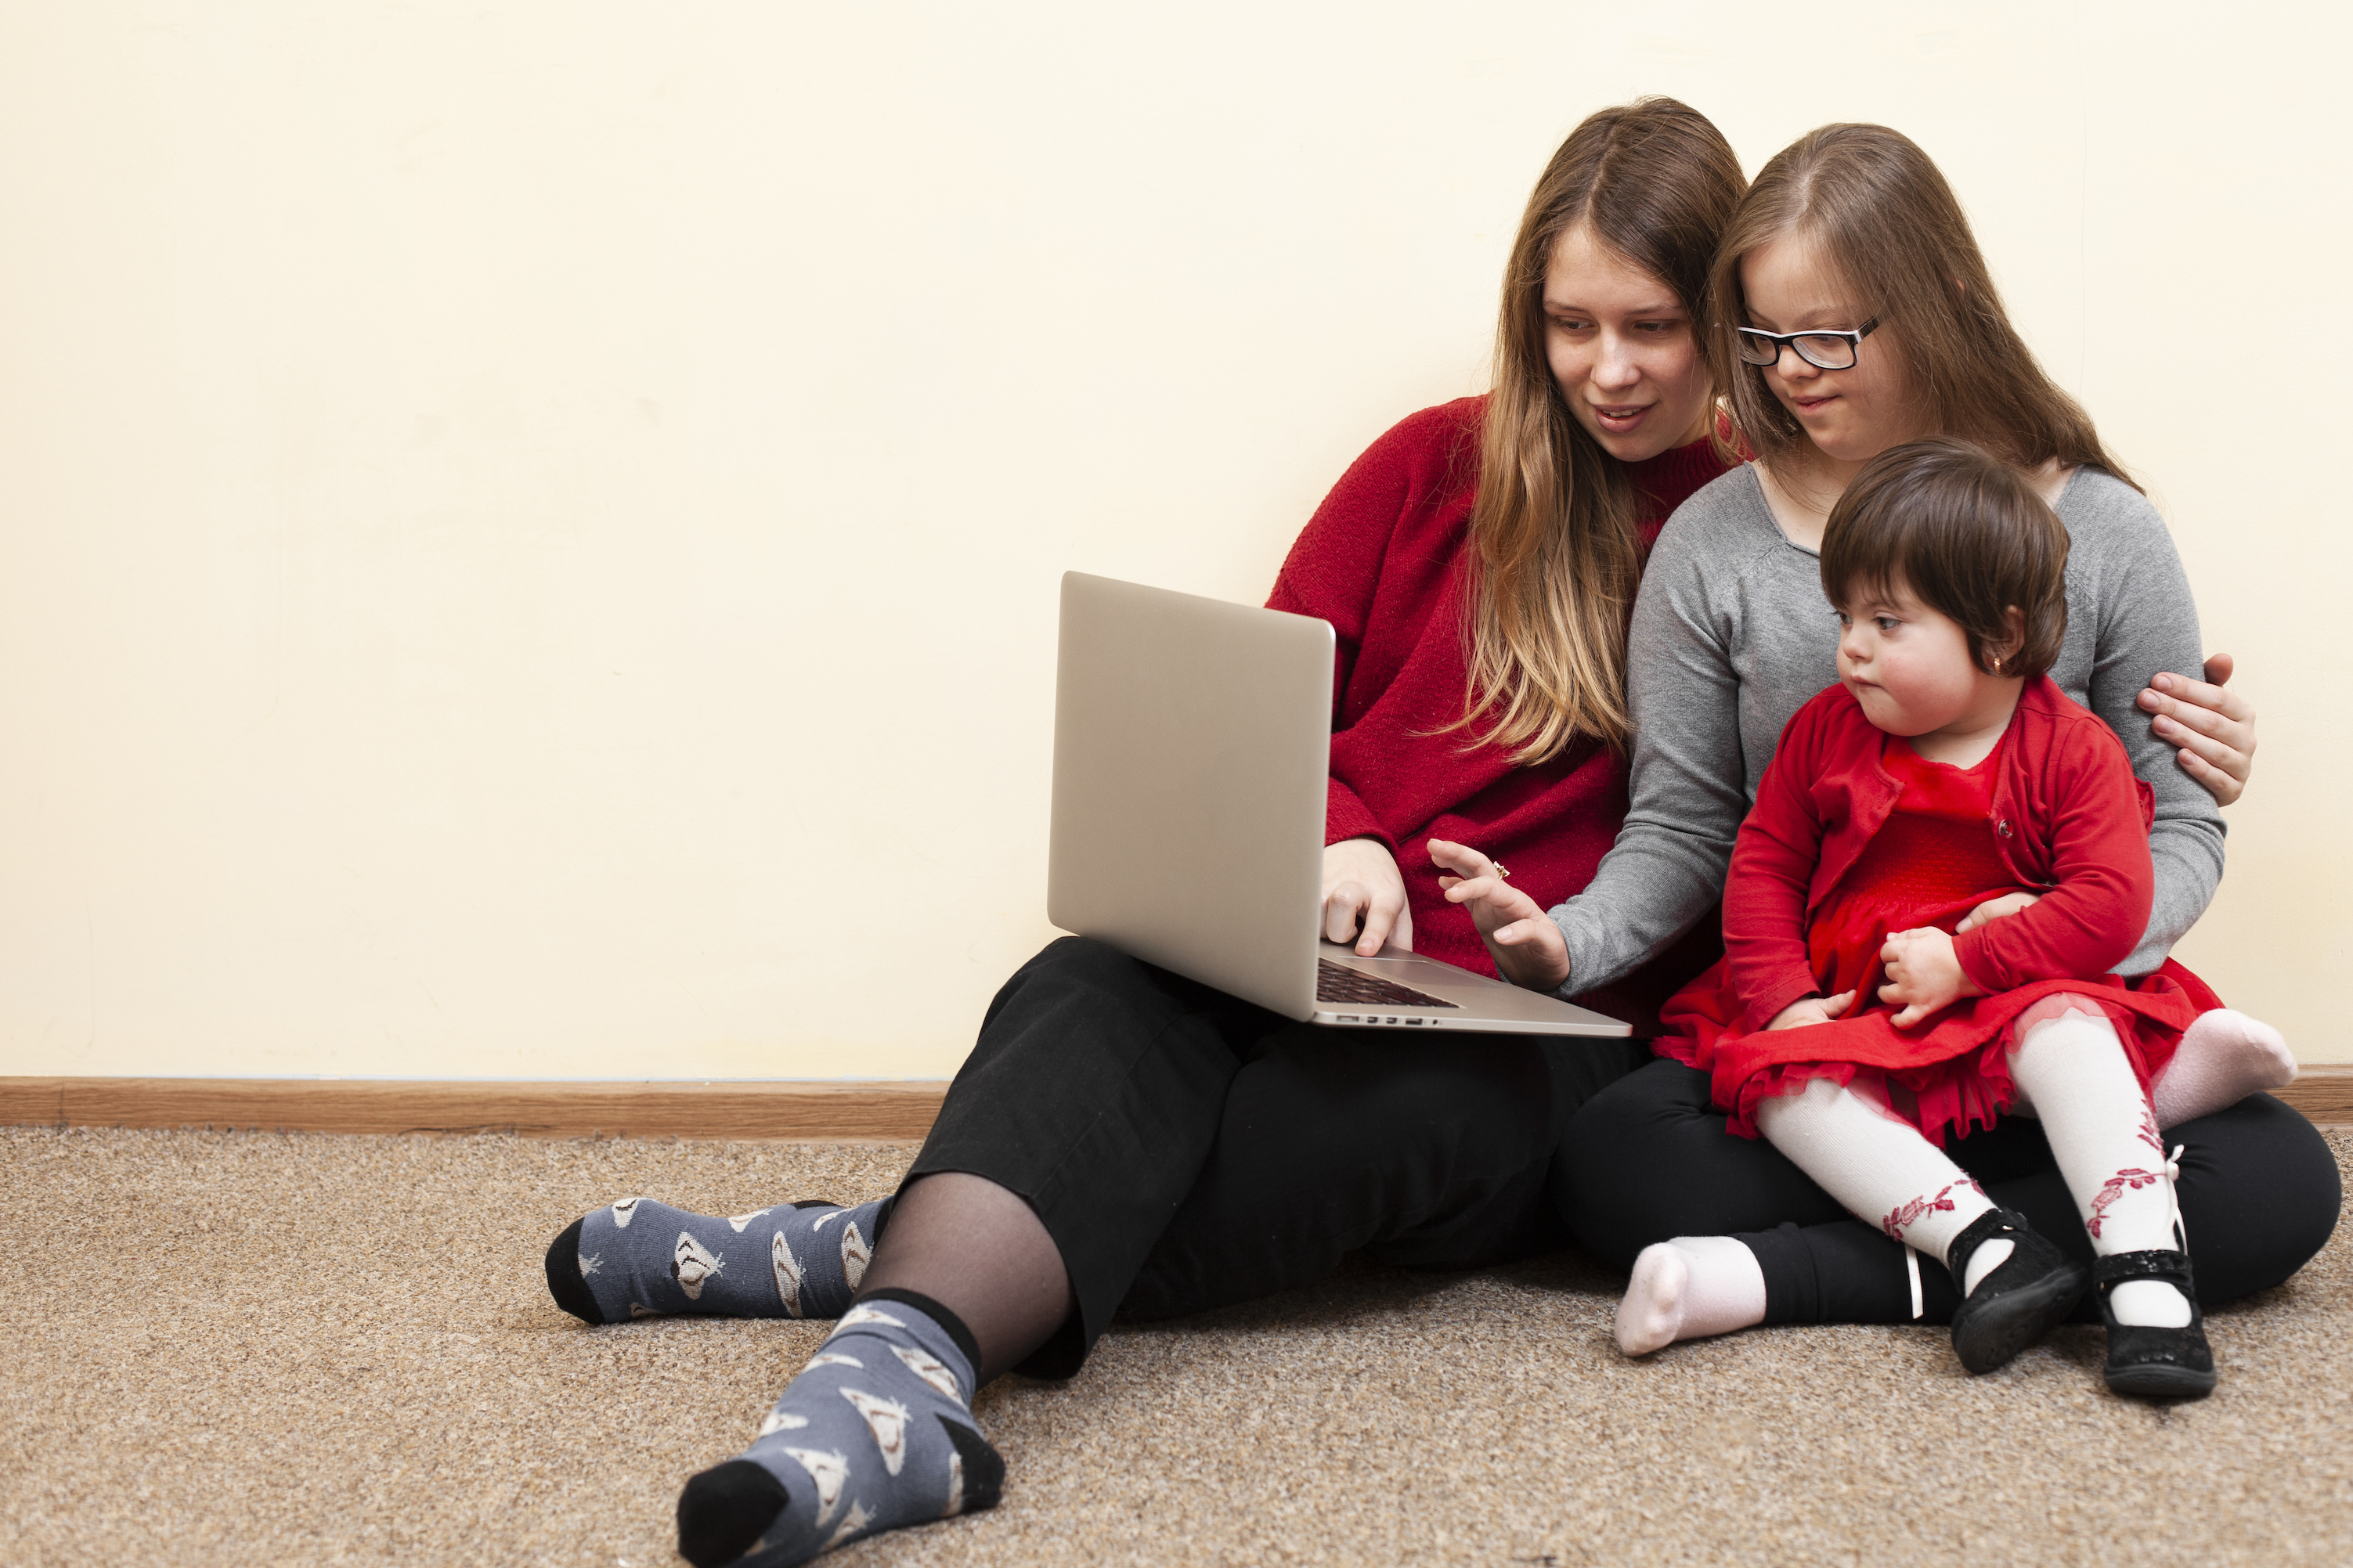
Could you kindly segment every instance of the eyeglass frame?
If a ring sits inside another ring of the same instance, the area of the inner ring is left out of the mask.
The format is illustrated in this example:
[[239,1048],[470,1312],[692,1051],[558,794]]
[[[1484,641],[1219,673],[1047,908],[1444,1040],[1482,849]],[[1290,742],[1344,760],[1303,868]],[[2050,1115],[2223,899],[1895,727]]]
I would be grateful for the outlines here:
[[[1860,342],[1880,325],[1880,319],[1874,315],[1857,329],[1841,331],[1818,329],[1781,335],[1756,328],[1736,328],[1736,345],[1743,362],[1763,368],[1778,363],[1781,350],[1785,345],[1813,368],[1834,371],[1851,368],[1859,361]],[[1840,339],[1849,342],[1852,358],[1844,364],[1824,364],[1805,351],[1797,340],[1816,336]],[[1751,359],[1746,352],[1748,339],[1762,340],[1774,347],[1772,358],[1762,362]]]

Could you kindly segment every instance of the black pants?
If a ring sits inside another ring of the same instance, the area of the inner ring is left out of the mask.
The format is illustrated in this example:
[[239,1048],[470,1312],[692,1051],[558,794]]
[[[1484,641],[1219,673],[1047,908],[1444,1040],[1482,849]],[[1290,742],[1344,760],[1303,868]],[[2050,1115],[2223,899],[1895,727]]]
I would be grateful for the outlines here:
[[1054,942],[1003,986],[908,1178],[955,1170],[983,1175],[1028,1200],[1061,1253],[1078,1303],[1073,1319],[1020,1370],[1035,1376],[1071,1376],[1117,1310],[1140,1318],[1174,1316],[1261,1296],[1322,1278],[1352,1250],[1400,1265],[1472,1268],[1559,1247],[1568,1240],[1549,1190],[1556,1132],[1585,1100],[1650,1058],[1637,1043],[1467,1034],[1438,1037],[1301,1025],[1082,938]]
[[[1909,1283],[1901,1244],[1854,1218],[1769,1143],[1728,1133],[1724,1113],[1711,1107],[1708,1075],[1661,1058],[1596,1094],[1568,1121],[1556,1173],[1556,1197],[1575,1235],[1602,1258],[1624,1268],[1643,1247],[1681,1235],[1736,1235],[1757,1254],[1767,1281],[1767,1322],[1903,1322],[1912,1319]],[[2282,1283],[2327,1242],[2342,1199],[2337,1167],[2327,1143],[2306,1120],[2271,1096],[2256,1094],[2231,1109],[2167,1131],[2167,1146],[2183,1145],[2178,1192],[2201,1303],[2219,1303]],[[2036,1231],[2088,1264],[2094,1252],[2038,1121],[2015,1116],[1947,1146],[1997,1205],[2023,1213]],[[1926,1321],[1948,1322],[1958,1296],[1948,1273],[1932,1263],[1921,1269]],[[2097,1317],[2088,1296],[2080,1315]]]

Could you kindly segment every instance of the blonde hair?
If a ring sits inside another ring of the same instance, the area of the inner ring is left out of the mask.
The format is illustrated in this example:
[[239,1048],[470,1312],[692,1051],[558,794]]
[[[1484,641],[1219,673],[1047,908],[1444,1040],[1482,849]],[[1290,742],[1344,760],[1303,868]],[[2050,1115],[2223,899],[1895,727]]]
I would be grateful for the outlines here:
[[1509,748],[1519,765],[1546,762],[1584,732],[1622,752],[1630,731],[1625,690],[1625,629],[1641,569],[1633,486],[1623,469],[1575,419],[1547,365],[1543,289],[1554,251],[1564,234],[1583,224],[1601,244],[1671,288],[1700,332],[1709,262],[1743,188],[1738,163],[1724,136],[1703,116],[1673,99],[1649,98],[1588,116],[1556,151],[1531,195],[1504,275],[1493,371],[1481,432],[1479,479],[1468,535],[1464,628],[1470,688],[1460,728],[1485,726],[1478,742]]
[[1810,132],[1767,163],[1740,201],[1725,229],[1710,277],[1708,352],[1715,384],[1728,395],[1734,420],[1768,468],[1807,441],[1801,426],[1767,385],[1762,370],[1737,358],[1736,329],[1750,322],[1739,272],[1745,256],[1789,235],[1813,240],[1820,258],[1849,289],[1859,321],[1873,317],[1896,330],[1867,341],[1862,352],[1893,352],[1925,435],[1947,436],[1972,441],[2022,471],[2051,462],[2094,466],[2132,483],[2102,445],[2088,414],[2045,374],[2008,319],[1959,203],[1931,159],[1911,140],[1884,126],[1841,122]]

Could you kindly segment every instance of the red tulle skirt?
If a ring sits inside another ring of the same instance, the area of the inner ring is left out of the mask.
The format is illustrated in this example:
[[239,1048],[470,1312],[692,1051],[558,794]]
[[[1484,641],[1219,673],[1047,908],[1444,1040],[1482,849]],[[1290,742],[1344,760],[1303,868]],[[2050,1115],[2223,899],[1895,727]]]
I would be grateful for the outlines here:
[[2045,980],[1994,995],[1964,999],[1904,1030],[1892,1023],[1898,1007],[1875,996],[1885,978],[1877,955],[1890,931],[1936,926],[1949,931],[1987,893],[1943,908],[1873,910],[1847,904],[1843,927],[1810,944],[1824,995],[1856,988],[1857,999],[1844,1016],[1820,1026],[1751,1033],[1722,961],[1683,990],[1663,1007],[1657,1052],[1711,1074],[1713,1099],[1736,1133],[1757,1138],[1756,1107],[1817,1077],[1846,1085],[1865,1075],[1883,1090],[1890,1109],[1936,1143],[1993,1123],[2017,1099],[2007,1059],[2013,1023],[2034,1004],[2063,993],[2084,997],[2109,1017],[2145,1089],[2170,1058],[2189,1022],[2221,1002],[2196,975],[2172,960],[2145,977]]

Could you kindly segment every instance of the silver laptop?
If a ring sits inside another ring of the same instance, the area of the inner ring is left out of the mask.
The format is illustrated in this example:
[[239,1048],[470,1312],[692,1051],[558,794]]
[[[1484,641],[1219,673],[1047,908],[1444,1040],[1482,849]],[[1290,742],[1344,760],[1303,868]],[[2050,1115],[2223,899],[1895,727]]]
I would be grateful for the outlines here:
[[1370,960],[1321,938],[1322,862],[1334,674],[1334,633],[1327,622],[1070,572],[1062,580],[1048,911],[1052,923],[1295,1019],[1326,1025],[1628,1037],[1627,1023],[1390,946]]

